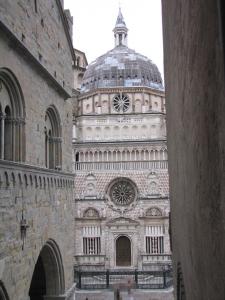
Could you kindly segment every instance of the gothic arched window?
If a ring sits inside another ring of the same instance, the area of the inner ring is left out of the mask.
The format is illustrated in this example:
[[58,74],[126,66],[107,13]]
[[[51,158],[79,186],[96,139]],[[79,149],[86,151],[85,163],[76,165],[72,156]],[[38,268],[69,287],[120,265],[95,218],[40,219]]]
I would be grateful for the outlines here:
[[62,149],[61,142],[62,144],[61,131],[61,127],[60,118],[58,112],[54,106],[50,106],[47,110],[46,112],[45,119],[45,126],[44,130],[45,136],[45,164],[47,168],[61,170],[62,166]]
[[18,82],[16,78],[13,73],[9,70],[5,68],[0,68],[0,159],[10,160],[15,161],[25,161],[25,106],[22,91]]

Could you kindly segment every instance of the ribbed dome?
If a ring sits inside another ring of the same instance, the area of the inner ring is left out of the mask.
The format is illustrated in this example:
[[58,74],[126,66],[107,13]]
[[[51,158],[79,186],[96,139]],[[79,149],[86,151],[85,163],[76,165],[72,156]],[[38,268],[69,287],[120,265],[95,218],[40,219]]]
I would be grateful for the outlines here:
[[105,54],[101,56],[89,65],[84,75],[81,88],[81,92],[87,92],[97,88],[101,88],[121,86],[124,87],[143,86],[150,87],[156,89],[162,90],[163,88],[162,80],[161,75],[156,65],[150,60],[146,57],[142,55],[137,53],[133,50],[124,45],[118,45],[113,49]]

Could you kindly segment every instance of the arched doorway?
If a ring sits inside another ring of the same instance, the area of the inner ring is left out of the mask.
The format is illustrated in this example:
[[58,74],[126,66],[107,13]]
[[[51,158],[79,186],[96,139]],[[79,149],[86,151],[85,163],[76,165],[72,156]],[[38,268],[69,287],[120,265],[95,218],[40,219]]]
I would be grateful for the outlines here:
[[131,266],[131,243],[130,239],[126,236],[119,236],[116,241],[116,266]]
[[41,251],[37,260],[34,270],[29,291],[30,300],[44,300],[44,296],[49,295],[54,296],[58,296],[64,293],[65,288],[64,283],[64,272],[63,267],[62,260],[59,249],[55,242],[50,239],[44,246]]
[[4,286],[2,282],[0,280],[0,300],[9,300],[9,298],[6,291]]

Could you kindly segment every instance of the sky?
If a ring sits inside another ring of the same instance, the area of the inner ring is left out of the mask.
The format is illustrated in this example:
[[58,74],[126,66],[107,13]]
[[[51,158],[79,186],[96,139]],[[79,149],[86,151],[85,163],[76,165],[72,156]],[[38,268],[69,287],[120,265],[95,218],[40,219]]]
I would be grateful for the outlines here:
[[120,5],[122,13],[128,29],[128,47],[150,58],[158,67],[163,76],[163,52],[162,31],[161,8],[161,0],[64,0],[64,8],[69,9],[73,17],[73,39],[74,47],[86,53],[88,64],[114,47],[114,37],[112,31],[115,25]]

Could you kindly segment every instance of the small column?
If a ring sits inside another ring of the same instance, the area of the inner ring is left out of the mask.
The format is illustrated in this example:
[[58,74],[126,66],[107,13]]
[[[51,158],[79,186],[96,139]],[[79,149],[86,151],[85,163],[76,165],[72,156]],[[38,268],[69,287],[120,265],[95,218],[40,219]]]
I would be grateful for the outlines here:
[[1,117],[1,158],[3,161],[4,157],[4,142],[5,136],[4,138],[5,128],[5,117],[3,114]]
[[20,151],[21,143],[20,145],[21,135],[20,127],[21,125],[21,120],[19,119],[13,119],[12,117],[11,121],[11,125],[12,139],[12,160],[15,161],[20,161]]
[[100,159],[99,150],[98,152],[97,150],[97,160],[99,163]]

